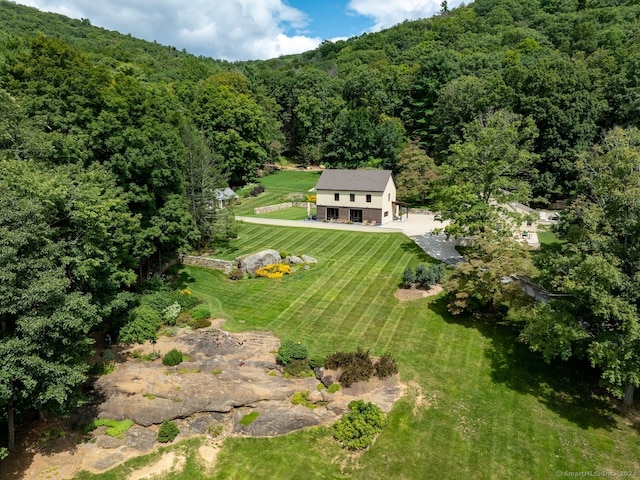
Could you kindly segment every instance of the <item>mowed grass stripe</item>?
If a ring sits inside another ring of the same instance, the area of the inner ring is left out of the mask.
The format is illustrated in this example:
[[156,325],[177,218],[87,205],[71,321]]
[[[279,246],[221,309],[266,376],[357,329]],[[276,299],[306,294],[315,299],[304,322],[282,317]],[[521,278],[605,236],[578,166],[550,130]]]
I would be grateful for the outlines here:
[[[334,321],[341,322],[349,318],[353,318],[362,315],[357,309],[363,294],[367,289],[370,283],[366,278],[362,280],[363,275],[369,268],[368,262],[354,262],[348,271],[341,270],[334,275],[339,277],[332,287],[333,290],[337,290],[340,293],[334,301],[339,307],[334,316]],[[377,235],[373,242],[369,242],[367,249],[367,254],[373,256],[384,247],[387,243],[383,236]]]
[[[294,318],[298,318],[302,317],[307,318],[310,313],[314,309],[309,304],[315,293],[319,292],[326,291],[325,295],[321,298],[317,300],[316,305],[320,303],[326,303],[328,297],[333,295],[336,287],[336,282],[343,281],[343,275],[337,269],[324,265],[319,265],[313,269],[320,269],[323,273],[322,278],[318,278],[314,283],[310,284],[306,291],[294,296],[288,306],[269,324],[274,328],[279,328],[279,326],[285,324]],[[348,251],[354,247],[349,247],[348,242],[342,241],[342,248]],[[344,255],[349,260],[350,256]],[[339,243],[339,239],[335,240]],[[326,273],[331,272],[331,274]]]
[[[369,288],[373,288],[377,284],[378,290],[375,296],[375,301],[370,303],[365,315],[362,315],[357,323],[353,327],[351,331],[351,335],[357,335],[358,330],[363,338],[368,338],[367,332],[370,330],[372,324],[376,318],[384,317],[386,319],[385,324],[393,317],[393,311],[400,305],[396,298],[389,299],[388,296],[393,294],[397,286],[393,283],[392,276],[385,282],[370,282]],[[399,268],[396,259],[396,252],[392,249],[387,247],[385,254],[377,265],[381,265],[380,271],[388,271],[388,266],[394,264],[394,268]],[[374,347],[379,351],[379,334]],[[385,352],[389,342],[385,342],[384,350]],[[362,321],[367,321],[363,326]],[[402,270],[407,266],[401,266]],[[376,324],[376,330],[378,325]]]

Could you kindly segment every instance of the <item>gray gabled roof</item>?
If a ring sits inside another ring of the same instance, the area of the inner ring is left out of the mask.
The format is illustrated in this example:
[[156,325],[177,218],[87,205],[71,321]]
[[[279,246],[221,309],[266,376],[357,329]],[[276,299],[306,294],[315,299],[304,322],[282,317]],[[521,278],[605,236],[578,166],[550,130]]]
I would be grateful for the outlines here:
[[381,192],[385,189],[392,174],[391,170],[372,170],[350,169],[328,169],[323,171],[316,185],[316,190],[339,190]]
[[214,195],[217,200],[223,200],[238,199],[238,195],[232,190],[228,187],[224,189],[219,188],[214,190]]

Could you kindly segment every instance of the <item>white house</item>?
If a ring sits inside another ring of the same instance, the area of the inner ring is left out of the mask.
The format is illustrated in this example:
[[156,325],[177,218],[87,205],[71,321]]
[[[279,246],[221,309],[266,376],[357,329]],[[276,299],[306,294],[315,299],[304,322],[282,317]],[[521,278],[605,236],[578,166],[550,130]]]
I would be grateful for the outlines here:
[[396,201],[396,187],[390,170],[356,170],[328,169],[323,171],[316,185],[317,220],[336,221],[371,224],[383,224],[393,221],[396,216],[398,205]]

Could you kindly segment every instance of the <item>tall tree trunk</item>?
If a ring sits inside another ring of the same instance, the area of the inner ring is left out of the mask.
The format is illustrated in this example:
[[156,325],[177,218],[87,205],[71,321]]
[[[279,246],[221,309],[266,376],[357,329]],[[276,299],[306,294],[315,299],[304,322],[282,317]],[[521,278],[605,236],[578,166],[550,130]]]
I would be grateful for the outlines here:
[[635,386],[633,383],[629,383],[626,390],[623,402],[623,406],[626,408],[631,408],[633,404],[634,394],[635,390]]
[[8,449],[11,450],[15,447],[15,436],[14,413],[12,400],[9,401],[8,410]]

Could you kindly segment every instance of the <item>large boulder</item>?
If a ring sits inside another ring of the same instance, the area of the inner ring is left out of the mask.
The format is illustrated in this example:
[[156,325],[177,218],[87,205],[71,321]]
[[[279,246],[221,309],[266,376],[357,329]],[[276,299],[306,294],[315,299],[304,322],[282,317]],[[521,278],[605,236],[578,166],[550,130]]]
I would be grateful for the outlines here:
[[271,249],[239,257],[236,260],[238,261],[239,267],[244,273],[254,274],[259,269],[267,265],[272,264],[280,263],[282,259],[278,251]]
[[313,264],[317,264],[318,262],[318,260],[313,257],[308,256],[306,255],[302,255],[301,258],[304,263]]
[[304,263],[302,259],[300,257],[296,256],[287,256],[284,260],[285,263],[291,265],[295,265]]

